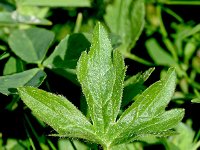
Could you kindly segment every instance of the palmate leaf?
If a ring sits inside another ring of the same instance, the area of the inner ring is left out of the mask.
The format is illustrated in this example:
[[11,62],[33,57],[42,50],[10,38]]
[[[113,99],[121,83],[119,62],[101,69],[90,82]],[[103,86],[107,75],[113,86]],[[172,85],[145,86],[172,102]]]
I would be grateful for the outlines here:
[[106,146],[129,142],[143,136],[152,134],[159,136],[163,136],[168,133],[167,130],[172,128],[183,118],[183,110],[176,109],[165,112],[165,108],[169,102],[174,92],[176,76],[174,69],[171,68],[168,72],[168,76],[164,79],[155,83],[141,94],[133,105],[124,112],[118,121],[115,120],[119,111],[119,107],[121,100],[121,91],[123,87],[124,74],[125,68],[123,62],[119,53],[114,50],[112,55],[110,43],[106,36],[105,30],[100,24],[95,28],[92,45],[89,53],[83,53],[79,61],[77,69],[78,78],[82,86],[83,92],[85,95],[93,125],[97,133],[101,137],[108,140],[104,143]]
[[18,88],[20,96],[27,106],[31,108],[36,115],[52,127],[59,133],[58,136],[82,138],[102,145],[104,149],[112,149],[115,145],[134,141],[146,136],[153,135],[160,137],[164,136],[168,136],[174,133],[171,129],[183,118],[184,112],[182,109],[176,109],[165,111],[165,109],[171,98],[174,92],[176,77],[175,72],[173,68],[169,69],[166,77],[155,83],[138,96],[133,104],[126,110],[122,114],[117,121],[121,104],[121,103],[125,72],[126,68],[121,54],[116,50],[112,50],[111,44],[108,38],[105,28],[99,23],[98,23],[94,30],[92,44],[89,52],[83,52],[77,64],[77,75],[87,102],[92,124],[86,118],[73,104],[63,97],[59,96],[31,87],[24,87]]

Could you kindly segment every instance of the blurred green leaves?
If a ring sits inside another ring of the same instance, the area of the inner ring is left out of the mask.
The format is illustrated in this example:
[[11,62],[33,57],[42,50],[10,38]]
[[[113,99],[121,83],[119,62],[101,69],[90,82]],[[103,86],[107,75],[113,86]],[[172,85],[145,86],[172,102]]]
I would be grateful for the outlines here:
[[174,129],[180,134],[175,135],[171,137],[167,140],[164,141],[165,146],[167,150],[197,150],[200,146],[200,141],[198,141],[198,133],[195,138],[195,133],[190,126],[190,125],[182,123],[179,123],[177,127]]
[[105,18],[106,23],[111,31],[113,33],[121,37],[121,41],[122,43],[120,47],[119,48],[123,53],[126,52],[130,52],[131,48],[133,48],[141,33],[144,25],[145,9],[144,1],[142,0],[125,0],[127,1],[121,0],[114,0],[112,4],[107,6]]
[[0,79],[0,92],[6,95],[11,94],[16,94],[16,88],[22,86],[34,86],[38,87],[43,81],[46,76],[46,74],[41,70],[37,68],[33,69],[32,69],[22,72],[11,75],[1,76]]
[[33,0],[35,1],[31,0],[20,0],[21,4],[24,5],[42,6],[58,7],[90,7],[90,0],[80,0],[82,1],[78,0]]
[[9,12],[0,12],[0,24],[3,25],[13,25],[11,26],[16,25],[21,23],[24,24],[30,24],[45,25],[51,25],[51,22],[45,19],[42,19],[35,16],[31,16],[19,14],[17,11],[15,11],[11,13]]
[[176,66],[176,63],[174,59],[164,50],[163,50],[161,46],[160,47],[156,40],[152,38],[152,39],[147,40],[146,42],[146,46],[149,54],[152,58],[154,60],[155,64],[160,65],[175,66]]
[[141,34],[144,27],[145,17],[145,5],[143,0],[125,0],[127,1],[121,0],[114,0],[113,3],[109,4],[106,9],[106,13],[104,17],[106,25],[108,26],[112,34],[111,35],[111,39],[115,39],[115,44],[120,45],[116,48],[118,48],[123,55],[123,56],[127,58],[132,59],[146,65],[151,65],[151,63],[146,60],[142,59],[131,53],[132,48],[135,46],[136,42]]

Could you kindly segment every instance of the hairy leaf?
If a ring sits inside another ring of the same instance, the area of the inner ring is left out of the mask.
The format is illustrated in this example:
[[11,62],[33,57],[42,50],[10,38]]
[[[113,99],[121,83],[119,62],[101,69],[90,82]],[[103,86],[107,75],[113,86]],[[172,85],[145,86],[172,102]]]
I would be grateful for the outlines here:
[[96,142],[95,135],[93,131],[93,127],[89,121],[86,118],[72,103],[62,96],[52,94],[36,88],[32,87],[20,87],[19,89],[18,87],[19,94],[22,99],[26,105],[30,108],[31,108],[35,115],[52,127],[58,132],[60,136],[75,137],[81,138]]
[[94,29],[92,45],[88,54],[85,51],[80,58],[77,67],[77,72],[78,78],[82,86],[83,92],[86,98],[87,103],[89,108],[90,115],[95,129],[97,130],[98,134],[103,134],[107,132],[107,128],[114,123],[118,114],[120,108],[121,100],[123,85],[124,75],[125,69],[123,60],[121,56],[118,51],[114,51],[112,55],[112,49],[110,41],[108,38],[106,31],[102,25],[98,24]]
[[[122,55],[118,50],[113,50],[105,28],[98,22],[94,30],[92,44],[89,52],[83,52],[80,57],[77,66],[77,76],[80,83],[88,105],[90,118],[92,123],[90,123],[82,113],[72,104],[68,100],[61,96],[54,95],[44,91],[31,87],[26,87],[18,88],[21,98],[33,111],[40,118],[45,122],[51,126],[58,132],[57,136],[82,138],[102,145],[106,149],[112,149],[113,146],[141,139],[141,138],[154,135],[160,137],[171,135],[175,133],[171,130],[183,118],[184,112],[182,109],[175,109],[164,111],[174,93],[176,77],[174,68],[170,68],[167,73],[166,77],[155,83],[148,88],[136,98],[135,102],[119,116],[120,106],[121,106],[122,92],[124,85],[125,67]],[[146,80],[151,72],[151,69],[144,74],[139,76],[139,80]],[[129,81],[125,82],[127,87],[136,81],[132,79]]]
[[114,143],[121,143],[125,142],[130,141],[141,135],[146,134],[158,134],[159,136],[159,132],[161,132],[169,129],[176,125],[183,117],[184,113],[183,110],[173,110],[166,112],[165,113],[165,108],[169,102],[174,92],[176,78],[174,69],[170,68],[168,72],[167,76],[159,81],[155,83],[145,90],[142,94],[138,96],[135,102],[126,110],[125,111],[119,119],[116,124],[111,131],[113,134],[112,138],[115,138]]

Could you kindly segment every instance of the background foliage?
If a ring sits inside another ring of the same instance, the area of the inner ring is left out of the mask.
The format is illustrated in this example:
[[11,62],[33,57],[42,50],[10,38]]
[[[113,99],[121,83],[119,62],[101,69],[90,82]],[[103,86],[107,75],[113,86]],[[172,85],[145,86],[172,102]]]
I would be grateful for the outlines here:
[[[87,117],[88,113],[85,100],[81,92],[79,83],[77,82],[76,71],[76,65],[82,51],[89,50],[91,43],[91,35],[97,21],[101,21],[107,28],[111,42],[113,47],[119,49],[125,59],[125,63],[127,66],[127,74],[124,84],[125,85],[121,110],[125,110],[136,98],[138,94],[145,90],[149,85],[161,78],[165,75],[169,67],[175,67],[177,75],[177,84],[176,91],[170,104],[167,109],[174,107],[181,108],[185,108],[186,112],[183,122],[178,125],[176,129],[180,134],[166,138],[159,138],[149,137],[140,141],[122,145],[120,149],[141,149],[196,150],[200,145],[199,137],[200,131],[198,112],[200,99],[200,84],[199,80],[200,68],[200,54],[199,50],[200,36],[200,27],[198,18],[200,1],[198,0],[191,1],[183,0],[147,0],[145,1],[137,0],[41,0],[0,0],[0,69],[0,115],[1,119],[0,130],[0,149],[16,150],[33,149],[57,149],[61,150],[68,149],[101,149],[98,145],[75,139],[65,139],[48,136],[51,133],[52,129],[39,120],[23,103],[18,96],[16,88],[25,85],[29,85],[43,89],[47,91],[63,95],[74,103]],[[155,71],[149,67],[156,67]]]

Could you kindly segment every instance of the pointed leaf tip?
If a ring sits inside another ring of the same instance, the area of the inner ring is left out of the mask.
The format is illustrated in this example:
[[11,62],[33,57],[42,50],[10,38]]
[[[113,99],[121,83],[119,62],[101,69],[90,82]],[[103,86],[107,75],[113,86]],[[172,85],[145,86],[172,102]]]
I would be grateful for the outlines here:
[[93,33],[93,38],[90,50],[87,55],[87,52],[82,53],[77,66],[77,75],[80,82],[89,107],[91,119],[98,133],[102,133],[106,132],[107,128],[115,121],[117,116],[119,112],[121,101],[125,68],[124,62],[120,52],[116,51],[112,52],[113,49],[106,30],[103,25],[99,22],[96,26]]

